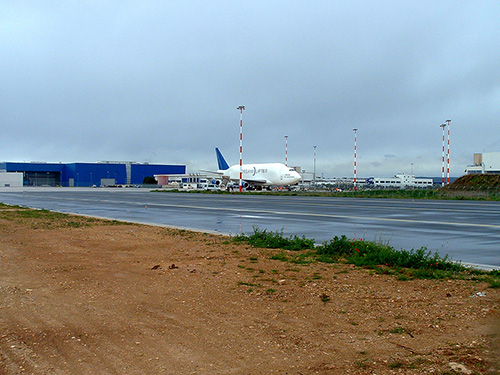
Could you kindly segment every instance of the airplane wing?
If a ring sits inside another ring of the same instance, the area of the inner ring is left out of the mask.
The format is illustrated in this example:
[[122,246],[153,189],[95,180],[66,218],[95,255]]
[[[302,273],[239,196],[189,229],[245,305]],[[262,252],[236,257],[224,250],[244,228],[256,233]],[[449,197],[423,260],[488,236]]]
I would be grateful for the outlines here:
[[[218,176],[223,179],[227,181],[231,180],[236,182],[239,180],[237,179],[231,178],[227,175],[224,174],[224,172],[217,171],[201,170],[199,171],[203,172],[213,174]],[[246,178],[242,179],[249,184],[261,186],[264,185],[269,184],[269,181],[265,179],[260,179],[262,180],[256,179],[251,179]]]
[[225,175],[224,174],[223,172],[218,171],[204,170],[200,170],[200,172],[202,172],[216,175],[221,176]]
[[245,178],[244,181],[246,181],[248,183],[258,185],[262,185],[269,184],[269,181],[264,179],[260,180],[255,179],[251,179]]
[[[210,174],[215,176],[219,176],[219,178],[221,178],[226,181],[226,185],[229,180],[234,181],[238,181],[238,179],[232,178],[229,175],[225,174],[225,170],[214,171],[210,170],[200,170],[200,172],[202,172]],[[257,179],[245,178],[242,180],[251,185],[260,186],[269,185],[270,181],[266,179]]]

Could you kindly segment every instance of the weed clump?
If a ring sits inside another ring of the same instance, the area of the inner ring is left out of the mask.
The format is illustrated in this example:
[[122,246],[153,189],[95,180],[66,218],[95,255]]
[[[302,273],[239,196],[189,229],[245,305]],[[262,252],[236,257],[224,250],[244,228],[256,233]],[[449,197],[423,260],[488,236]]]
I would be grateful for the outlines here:
[[281,251],[272,255],[270,259],[299,264],[307,264],[315,261],[329,263],[348,263],[359,267],[371,269],[376,273],[395,275],[401,282],[413,279],[431,279],[460,278],[480,280],[490,284],[490,288],[500,288],[500,271],[492,271],[488,272],[470,269],[465,267],[459,263],[452,261],[447,255],[443,257],[437,253],[433,253],[425,247],[409,250],[398,250],[387,244],[359,239],[348,239],[346,235],[338,236],[318,246],[314,247],[314,240],[296,236],[284,237],[282,232],[270,232],[254,227],[254,234],[248,235],[242,234],[232,238],[236,242],[246,242],[257,247],[298,251],[294,253]]
[[371,241],[365,241],[362,239],[354,239],[350,240],[344,235],[340,237],[336,236],[331,240],[317,247],[316,251],[319,256],[319,260],[331,262],[345,261],[360,267],[369,267],[385,266],[393,268],[404,268],[418,270],[437,270],[457,272],[464,270],[466,268],[459,264],[451,261],[448,256],[442,257],[436,253],[433,254],[424,247],[419,249],[405,250],[397,250],[391,246]]
[[271,248],[275,249],[279,248],[287,250],[295,250],[314,249],[314,239],[308,239],[304,236],[300,237],[296,235],[288,237],[284,237],[283,230],[275,232],[269,232],[265,229],[262,230],[257,227],[254,227],[254,233],[248,236],[243,233],[232,238],[236,242],[246,242],[256,247],[265,248]]

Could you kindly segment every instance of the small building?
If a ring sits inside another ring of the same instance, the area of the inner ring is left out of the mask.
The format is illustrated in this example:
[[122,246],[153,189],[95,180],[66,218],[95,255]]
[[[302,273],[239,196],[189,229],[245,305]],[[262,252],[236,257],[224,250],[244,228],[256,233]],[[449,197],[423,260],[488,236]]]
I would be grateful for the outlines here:
[[465,174],[483,174],[487,173],[494,174],[500,174],[500,152],[490,152],[486,153],[475,153],[473,157],[473,164],[468,166],[465,170]]
[[23,185],[23,175],[22,173],[14,172],[10,172],[0,171],[0,187],[22,187]]
[[204,173],[191,173],[187,174],[186,173],[182,174],[155,174],[154,177],[157,181],[158,185],[167,188],[172,188],[179,189],[177,188],[192,189],[207,189],[210,184],[215,183],[216,177],[210,176]]
[[22,177],[22,185],[27,186],[55,186],[76,187],[99,186],[126,185],[141,185],[145,177],[151,177],[156,174],[164,173],[173,174],[184,174],[186,170],[186,165],[175,165],[155,164],[131,162],[113,162],[105,161],[96,163],[54,163],[32,162],[6,162],[0,163],[0,171],[21,173]]
[[377,188],[407,189],[408,188],[432,188],[434,183],[432,178],[416,178],[415,175],[411,175],[404,173],[398,174],[393,177],[389,177],[375,178],[373,177],[366,179],[368,187]]

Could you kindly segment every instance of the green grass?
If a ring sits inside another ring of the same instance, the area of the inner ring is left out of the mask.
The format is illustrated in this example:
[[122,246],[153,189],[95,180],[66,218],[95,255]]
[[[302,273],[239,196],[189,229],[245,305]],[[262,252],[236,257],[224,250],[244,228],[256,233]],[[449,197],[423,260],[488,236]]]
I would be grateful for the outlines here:
[[[471,186],[465,186],[452,184],[448,187],[439,189],[412,189],[402,190],[396,189],[392,190],[388,189],[368,189],[355,191],[351,190],[339,192],[331,191],[328,189],[318,190],[296,191],[278,190],[280,191],[249,191],[243,193],[247,195],[298,196],[340,197],[355,198],[377,198],[400,199],[424,199],[453,200],[489,200],[496,201],[500,200],[500,188],[495,185],[480,184]],[[200,194],[242,194],[237,191],[230,192],[224,191],[182,190],[175,189],[173,190],[154,190],[154,192],[175,193]]]
[[495,288],[496,289],[500,288],[500,270],[493,270],[495,271],[490,271],[484,279],[485,282],[489,283],[491,288]]
[[403,327],[399,327],[399,326],[394,328],[388,331],[391,333],[394,334],[409,334],[410,332],[409,330]]
[[281,252],[276,254],[275,254],[270,257],[270,259],[275,260],[277,260],[287,262],[289,261],[289,258],[285,253]]
[[265,248],[281,248],[287,250],[295,250],[314,249],[314,240],[305,238],[305,236],[299,237],[295,235],[288,237],[283,237],[283,230],[280,232],[268,232],[266,229],[262,230],[257,227],[254,227],[254,232],[249,236],[242,234],[233,237],[234,242],[246,242],[256,247]]
[[242,285],[244,286],[261,287],[261,285],[259,284],[257,284],[246,282],[241,281],[236,284],[240,286]]
[[404,250],[398,250],[388,244],[360,239],[350,239],[345,236],[336,236],[332,239],[314,248],[314,240],[296,236],[284,237],[282,232],[270,232],[254,227],[254,232],[250,235],[242,234],[232,238],[236,242],[246,242],[254,246],[264,248],[274,248],[294,251],[280,251],[270,256],[271,259],[297,264],[308,264],[312,262],[337,263],[347,263],[363,268],[371,269],[374,273],[394,275],[398,280],[403,281],[414,279],[464,279],[481,281],[489,284],[491,288],[500,288],[500,270],[489,272],[469,269],[456,262],[452,261],[447,255],[442,257],[437,252],[433,253],[424,247],[418,249]]
[[393,268],[404,268],[424,270],[441,271],[462,271],[466,268],[452,261],[447,256],[443,257],[436,253],[433,254],[424,247],[416,250],[397,250],[387,244],[383,244],[371,241],[365,241],[361,239],[349,239],[344,235],[338,238],[338,236],[316,248],[316,252],[326,261],[330,260],[335,261],[345,260],[348,263],[361,267],[366,267],[385,266]]
[[12,206],[0,203],[0,218],[7,220],[30,225],[34,229],[41,229],[78,228],[93,225],[131,225],[131,223],[122,222],[115,220],[105,220],[82,216],[66,214],[43,209],[35,209],[19,206]]
[[390,362],[388,365],[389,368],[392,369],[398,369],[406,367],[404,366],[406,365],[402,362],[400,361],[396,361],[394,362]]
[[331,300],[331,297],[324,293],[320,295],[320,297],[321,301],[325,303]]

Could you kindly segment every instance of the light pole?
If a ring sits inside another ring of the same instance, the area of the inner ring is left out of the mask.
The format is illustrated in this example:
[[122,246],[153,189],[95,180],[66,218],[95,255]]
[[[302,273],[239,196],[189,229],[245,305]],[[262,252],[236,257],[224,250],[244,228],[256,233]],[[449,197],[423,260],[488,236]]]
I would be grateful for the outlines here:
[[239,191],[242,192],[242,175],[243,171],[242,166],[242,145],[243,119],[242,114],[245,109],[245,106],[241,105],[240,106],[236,108],[240,111],[240,165],[239,184]]
[[445,125],[444,123],[439,126],[442,128],[442,171],[442,187],[444,187],[445,183],[445,131],[446,123]]
[[313,146],[314,151],[314,155],[313,172],[313,182],[315,190],[316,188],[316,151],[317,145]]
[[357,188],[357,130],[359,129],[355,128],[353,129],[354,133],[354,189],[356,192]]
[[288,155],[287,148],[288,136],[286,135],[284,136],[285,140],[285,165],[288,166]]
[[447,140],[447,184],[450,184],[450,124],[451,120],[449,119],[445,121],[447,124],[448,135]]

